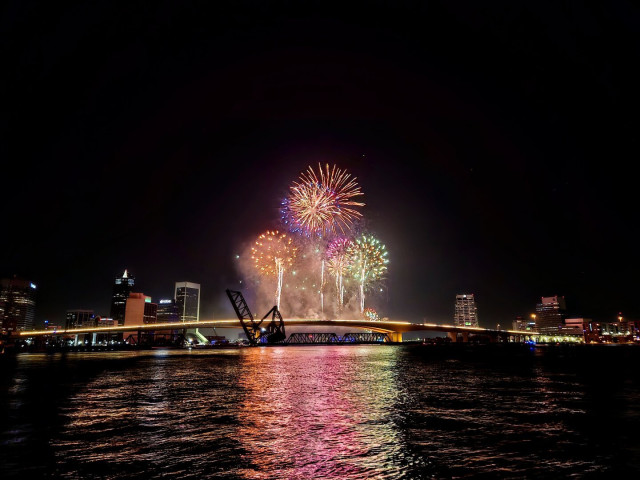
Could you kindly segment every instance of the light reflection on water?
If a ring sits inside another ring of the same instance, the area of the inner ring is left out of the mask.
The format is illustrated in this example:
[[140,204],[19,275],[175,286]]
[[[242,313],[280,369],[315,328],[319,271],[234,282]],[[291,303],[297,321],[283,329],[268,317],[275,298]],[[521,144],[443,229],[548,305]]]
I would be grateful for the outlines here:
[[550,364],[533,355],[519,358],[447,358],[424,355],[428,347],[374,346],[299,346],[192,351],[174,350],[57,354],[19,354],[12,360],[2,359],[0,476],[22,478],[28,473],[49,478],[84,478],[375,479],[455,478],[481,476],[508,478],[579,477],[637,473],[638,441],[632,433],[640,426],[639,386],[636,377],[622,373],[619,365],[602,378],[564,364]]

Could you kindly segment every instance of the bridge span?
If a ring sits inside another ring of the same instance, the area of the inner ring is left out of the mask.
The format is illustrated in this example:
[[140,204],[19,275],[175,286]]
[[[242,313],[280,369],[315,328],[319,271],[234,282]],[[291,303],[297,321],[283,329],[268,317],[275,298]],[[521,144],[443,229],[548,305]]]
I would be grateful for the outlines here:
[[[486,338],[490,341],[511,341],[522,342],[539,335],[536,331],[502,330],[473,327],[466,327],[443,324],[417,323],[403,321],[352,319],[334,319],[330,320],[294,318],[286,320],[286,326],[308,326],[333,328],[340,327],[355,328],[388,334],[392,342],[402,342],[402,333],[421,331],[432,331],[446,333],[453,342],[468,342],[470,337],[477,336]],[[73,336],[83,334],[131,333],[153,332],[165,330],[188,330],[206,328],[242,328],[241,322],[237,319],[223,319],[221,320],[204,320],[197,322],[156,323],[103,327],[87,327],[63,330],[55,329],[24,331],[20,332],[20,337],[25,338],[43,336]]]

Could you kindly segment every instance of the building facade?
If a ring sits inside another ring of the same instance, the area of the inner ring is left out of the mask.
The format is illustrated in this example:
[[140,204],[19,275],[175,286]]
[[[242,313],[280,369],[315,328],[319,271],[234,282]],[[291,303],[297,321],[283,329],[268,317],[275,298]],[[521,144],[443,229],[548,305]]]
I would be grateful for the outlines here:
[[454,326],[478,327],[477,307],[475,301],[474,294],[458,294],[456,298],[454,318]]
[[520,331],[535,331],[535,325],[536,327],[535,319],[536,317],[534,313],[530,317],[526,318],[522,316],[517,316],[515,320],[512,323],[512,329]]
[[566,305],[564,296],[541,297],[541,301],[536,306],[536,330],[542,335],[561,335],[564,324],[564,320],[566,316]]
[[175,323],[180,321],[178,310],[175,300],[171,299],[162,299],[158,301],[157,314],[157,323]]
[[67,310],[66,315],[65,329],[79,328],[84,327],[92,327],[96,325],[96,318],[93,310],[77,309],[72,310]]
[[181,322],[194,322],[199,321],[200,297],[200,284],[188,282],[176,282],[174,299],[177,307],[179,320]]
[[0,280],[0,305],[2,308],[1,324],[3,334],[10,334],[18,331],[31,330],[34,328],[35,315],[36,285],[29,281],[14,277],[13,278]]
[[124,321],[126,312],[126,305],[130,294],[135,283],[135,278],[127,273],[126,269],[122,277],[117,277],[114,282],[112,300],[110,314],[110,318],[113,318],[117,325],[124,325]]

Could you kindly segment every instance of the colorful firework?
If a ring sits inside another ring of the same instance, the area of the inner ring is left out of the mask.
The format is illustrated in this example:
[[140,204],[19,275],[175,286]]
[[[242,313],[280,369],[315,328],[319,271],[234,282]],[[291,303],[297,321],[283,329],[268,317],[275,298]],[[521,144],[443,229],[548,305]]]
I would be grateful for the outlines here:
[[381,319],[380,318],[376,310],[372,308],[365,308],[363,311],[363,315],[364,319],[373,321],[377,321]]
[[353,241],[344,237],[338,237],[329,244],[326,251],[327,263],[327,268],[330,274],[335,277],[336,291],[338,307],[338,312],[341,312],[344,305],[344,290],[343,277],[347,270],[350,264],[350,258],[348,254],[349,247],[353,244]]
[[354,221],[362,216],[356,207],[363,207],[364,203],[356,201],[356,197],[363,195],[354,178],[344,170],[326,164],[324,169],[318,163],[318,174],[310,166],[300,177],[298,182],[294,182],[290,188],[290,195],[283,203],[284,221],[292,231],[297,231],[309,236],[323,236],[340,232],[344,234],[349,231]]
[[275,306],[279,307],[282,288],[282,280],[284,271],[291,267],[296,256],[297,249],[293,243],[292,238],[276,230],[273,231],[269,230],[259,236],[252,248],[252,258],[256,267],[260,274],[267,276],[276,276]]
[[364,313],[365,290],[372,282],[382,279],[387,269],[387,265],[388,261],[386,247],[382,244],[374,237],[370,235],[361,235],[348,250],[348,255],[350,259],[349,270],[352,276],[358,281],[360,288],[360,311]]

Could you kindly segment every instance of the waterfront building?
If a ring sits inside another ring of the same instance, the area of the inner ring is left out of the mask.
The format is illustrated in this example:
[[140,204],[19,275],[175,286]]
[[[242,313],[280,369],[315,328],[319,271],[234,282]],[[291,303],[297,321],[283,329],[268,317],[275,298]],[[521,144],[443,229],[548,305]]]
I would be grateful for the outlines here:
[[564,296],[557,296],[541,297],[541,302],[536,305],[536,329],[542,336],[557,335],[562,335],[561,331],[564,325],[564,321],[566,314],[566,305]]
[[567,318],[564,320],[564,324],[561,330],[561,334],[564,336],[570,336],[586,340],[589,325],[593,323],[591,319],[587,318]]
[[34,329],[36,285],[29,281],[15,277],[0,279],[0,303],[2,306],[1,327],[4,334],[14,333],[18,331],[29,330]]
[[145,302],[143,316],[143,324],[153,324],[157,323],[157,312],[158,304],[151,302]]
[[106,317],[102,317],[98,316],[95,319],[95,325],[98,327],[110,327],[117,326],[117,325],[114,319]]
[[454,326],[478,327],[478,323],[477,308],[474,297],[474,294],[460,294],[456,296],[454,320]]
[[517,316],[515,320],[512,323],[512,327],[514,330],[525,331],[535,331],[536,324],[535,320],[536,316],[535,314],[531,314],[530,318],[526,318],[522,316]]
[[129,275],[126,268],[122,277],[116,277],[114,282],[112,300],[110,313],[110,317],[114,319],[118,325],[123,325],[126,312],[126,304],[135,282],[135,278]]
[[179,322],[180,320],[178,309],[175,299],[162,299],[158,301],[157,314],[157,323],[172,323]]
[[[126,303],[124,322],[123,326],[132,325],[139,325],[151,323],[154,324],[157,320],[157,304],[151,302],[151,297],[141,293],[135,292],[131,292],[128,297]],[[129,332],[124,332],[122,337],[126,340],[131,334],[137,340],[137,331],[131,331]]]
[[131,292],[128,297],[126,303],[124,321],[123,325],[139,325],[144,323],[145,303],[151,303],[151,297],[143,294],[144,293]]
[[616,321],[599,323],[598,328],[599,338],[600,342],[609,343],[626,343],[633,342],[638,340],[638,321],[632,321],[624,318],[620,312],[617,317]]
[[199,321],[200,297],[200,284],[188,282],[176,282],[174,298],[178,311],[179,321],[184,322],[192,322]]
[[66,315],[65,329],[68,329],[95,326],[96,322],[96,318],[93,310],[79,309],[75,309],[71,310],[67,310]]

